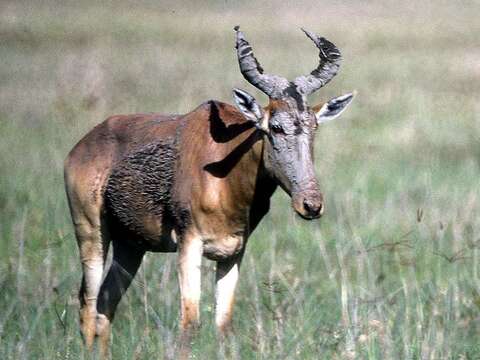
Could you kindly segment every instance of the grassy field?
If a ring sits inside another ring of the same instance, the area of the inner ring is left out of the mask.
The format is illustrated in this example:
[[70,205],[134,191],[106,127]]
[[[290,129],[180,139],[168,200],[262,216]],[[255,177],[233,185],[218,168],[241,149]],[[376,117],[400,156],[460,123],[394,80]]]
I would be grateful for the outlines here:
[[[317,51],[299,30],[300,25],[333,40],[345,56],[339,76],[311,98],[313,104],[355,89],[359,96],[341,119],[320,128],[316,139],[317,169],[327,201],[326,216],[320,221],[306,222],[294,215],[287,196],[279,191],[274,197],[272,209],[250,240],[238,291],[233,342],[230,357],[237,359],[480,359],[480,47],[480,2],[414,1],[350,1],[319,5],[316,1],[282,5],[271,2],[231,1],[177,3],[65,1],[0,2],[0,359],[87,359],[78,330],[78,291],[81,275],[77,248],[64,194],[62,168],[67,151],[91,128],[110,114],[144,112],[185,113],[210,98],[231,102],[231,89],[235,86],[249,90],[264,104],[266,98],[243,80],[235,57],[233,25],[241,25],[266,71],[291,77],[311,71],[317,64]],[[174,255],[149,254],[119,309],[113,328],[113,359],[170,358],[178,329],[179,301]],[[205,261],[201,315],[203,324],[191,358],[200,359],[222,358],[215,339],[213,316],[214,263]]]

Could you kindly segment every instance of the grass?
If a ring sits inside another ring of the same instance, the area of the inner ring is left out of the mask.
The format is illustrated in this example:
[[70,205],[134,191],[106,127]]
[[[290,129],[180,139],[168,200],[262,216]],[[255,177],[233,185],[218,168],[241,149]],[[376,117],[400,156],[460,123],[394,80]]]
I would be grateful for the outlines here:
[[[114,3],[41,1],[0,3],[0,322],[0,359],[87,359],[78,331],[77,294],[81,275],[77,250],[63,189],[62,164],[67,152],[88,130],[110,114],[154,111],[183,114],[209,98],[231,102],[231,87],[243,87],[264,103],[265,97],[242,80],[233,49],[233,26],[240,23],[267,71],[293,77],[316,67],[316,50],[297,28],[304,26],[333,40],[345,54],[341,72],[332,83],[311,97],[312,104],[354,89],[360,93],[344,117],[319,129],[316,142],[318,172],[327,201],[327,214],[321,221],[306,222],[295,216],[284,193],[275,194],[271,211],[250,240],[238,290],[234,335],[230,358],[248,359],[480,359],[480,123],[478,99],[480,88],[478,2],[353,2],[325,5],[307,2],[286,6],[268,2],[190,2],[185,4],[123,1]],[[113,359],[170,358],[178,329],[179,296],[176,282],[175,255],[149,254],[120,308],[114,324]],[[215,340],[213,318],[213,262],[204,261],[202,328],[194,346],[193,359],[222,358]]]

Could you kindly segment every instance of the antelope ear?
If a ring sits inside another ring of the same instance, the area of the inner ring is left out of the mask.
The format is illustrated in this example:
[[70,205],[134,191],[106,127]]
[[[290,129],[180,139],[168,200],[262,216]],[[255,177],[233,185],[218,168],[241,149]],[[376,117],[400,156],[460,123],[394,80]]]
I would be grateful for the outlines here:
[[233,96],[236,104],[241,113],[243,114],[246,119],[254,123],[256,127],[262,130],[262,120],[264,116],[264,110],[259,106],[254,97],[245,91],[235,88],[233,90]]
[[353,93],[349,93],[332,99],[327,102],[321,106],[318,105],[313,108],[317,120],[317,124],[323,123],[334,119],[340,115],[343,112],[353,99],[356,93],[354,91]]

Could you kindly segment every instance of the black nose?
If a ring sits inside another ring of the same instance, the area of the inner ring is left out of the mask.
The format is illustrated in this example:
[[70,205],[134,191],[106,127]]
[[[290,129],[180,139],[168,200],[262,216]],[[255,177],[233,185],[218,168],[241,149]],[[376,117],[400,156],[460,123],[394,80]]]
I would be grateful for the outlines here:
[[319,201],[313,201],[308,199],[304,199],[303,205],[306,213],[310,217],[314,218],[319,217],[323,214],[324,210],[323,202]]

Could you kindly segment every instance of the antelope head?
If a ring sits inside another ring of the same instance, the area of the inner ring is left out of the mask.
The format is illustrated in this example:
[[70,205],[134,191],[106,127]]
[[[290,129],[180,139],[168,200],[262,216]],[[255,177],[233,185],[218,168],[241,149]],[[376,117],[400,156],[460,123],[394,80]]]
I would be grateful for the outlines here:
[[266,170],[292,198],[292,206],[299,215],[307,220],[320,217],[324,211],[324,202],[314,170],[314,134],[319,124],[333,119],[340,115],[353,98],[351,93],[334,98],[322,105],[310,107],[307,103],[307,96],[324,86],[337,74],[342,56],[336,46],[324,38],[302,29],[307,36],[314,42],[319,51],[319,66],[308,75],[297,77],[293,82],[276,75],[266,75],[254,55],[251,47],[237,25],[236,30],[236,47],[240,70],[245,79],[269,97],[269,105],[265,108],[260,107],[253,96],[240,89],[233,89],[234,99],[239,109],[246,118],[254,123],[258,130],[265,134],[264,161]]

